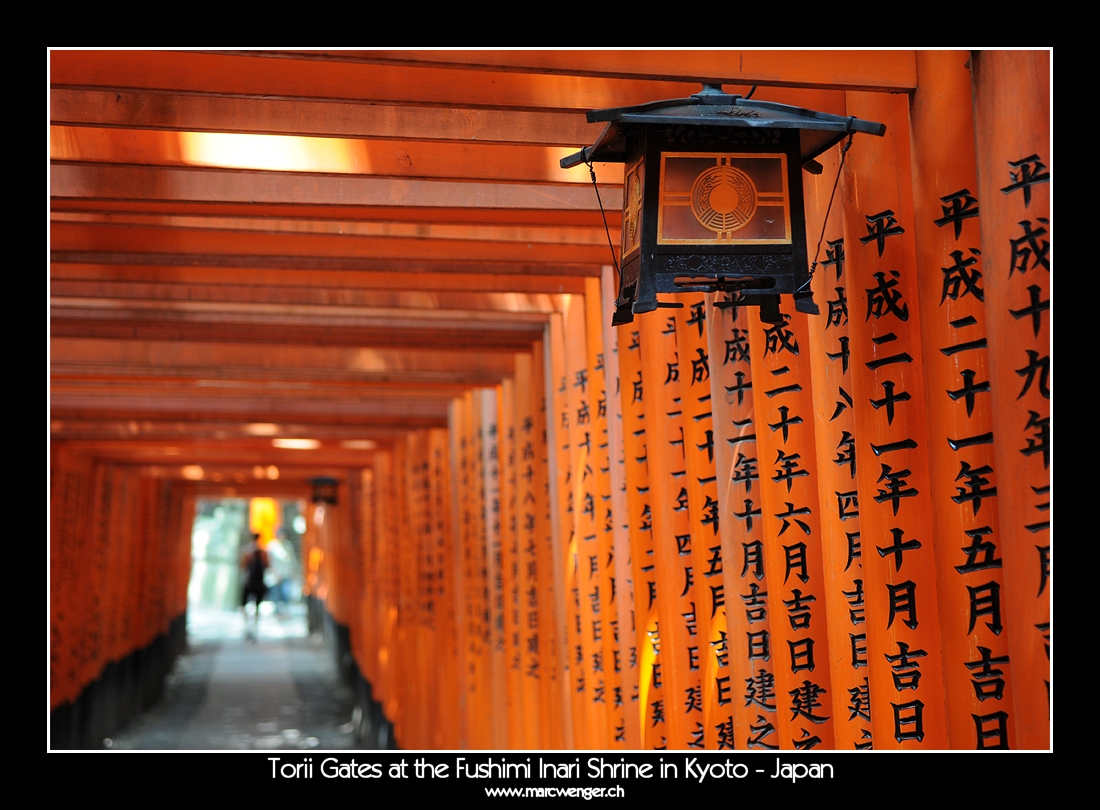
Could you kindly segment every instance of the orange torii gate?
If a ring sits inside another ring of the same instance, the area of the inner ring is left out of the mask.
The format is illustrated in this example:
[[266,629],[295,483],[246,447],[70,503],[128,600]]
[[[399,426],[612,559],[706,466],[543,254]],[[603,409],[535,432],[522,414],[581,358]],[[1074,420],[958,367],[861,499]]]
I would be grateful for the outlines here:
[[[546,539],[565,564],[545,580],[564,618],[555,650],[569,662],[560,704],[575,747],[613,747],[618,701],[605,686],[611,660],[618,661],[615,693],[632,701],[644,747],[772,748],[1045,747],[1048,739],[1028,737],[1030,717],[1046,707],[1020,698],[1013,676],[1047,653],[1007,639],[1047,630],[1046,617],[1013,619],[1025,600],[1050,594],[1049,551],[1036,542],[1041,575],[1025,594],[1009,593],[1010,534],[996,520],[1000,494],[1025,459],[1042,471],[1023,485],[1045,496],[1049,432],[1044,411],[1025,408],[1017,421],[1026,426],[1020,460],[995,473],[997,440],[987,421],[995,382],[966,352],[996,353],[993,333],[982,333],[985,295],[1013,275],[1030,282],[1049,273],[1046,247],[1026,255],[1012,223],[1005,238],[1015,252],[1001,279],[990,278],[977,225],[984,220],[966,127],[971,91],[959,53],[920,57],[921,86],[913,99],[853,92],[845,101],[850,112],[888,124],[885,143],[856,143],[847,158],[815,278],[823,315],[786,317],[780,326],[714,306],[714,296],[685,296],[675,318],[654,312],[617,331],[615,392],[622,421],[626,513],[615,518],[630,530],[631,568],[613,568],[597,533],[608,498],[600,498],[594,419],[601,382],[591,346],[606,347],[602,327],[575,301],[562,316],[560,337],[551,338],[546,386],[557,397],[543,415],[558,445],[545,462],[557,482],[558,540]],[[633,599],[632,668],[603,644],[607,590]],[[1036,173],[1050,170],[1045,143],[1036,138],[1027,173],[1006,157],[999,195],[1046,199]],[[1027,395],[1049,396],[1046,351],[1029,348],[1007,382]],[[807,179],[811,230],[820,233],[839,161],[829,155],[825,177]],[[1024,317],[1009,313],[1007,324],[1024,323],[1031,338],[1044,333],[1047,309],[1033,306]],[[711,445],[717,469],[686,464]],[[1049,231],[1049,220],[1020,205],[1020,214]],[[950,117],[959,129],[946,144],[941,126]],[[1036,54],[997,55],[1003,61],[1046,58]],[[943,101],[938,83],[952,83],[954,95]],[[1040,532],[1030,520],[1019,528],[1029,537]],[[540,677],[553,656],[540,654]]]
[[[887,123],[883,140],[856,140],[841,165],[839,147],[821,158],[823,174],[803,176],[818,317],[795,312],[784,299],[778,325],[720,294],[681,294],[676,311],[647,313],[611,331],[611,270],[542,289],[529,276],[516,286],[544,298],[520,334],[471,363],[470,385],[423,347],[425,378],[445,380],[445,417],[393,428],[356,459],[341,461],[338,501],[310,520],[303,544],[313,601],[342,629],[366,692],[374,730],[391,728],[397,745],[412,749],[1045,749],[1051,747],[1050,246],[1049,53],[1044,51],[952,52],[887,58],[889,79],[867,87],[846,60],[766,62],[779,96],[826,98],[830,111]],[[137,710],[119,702],[136,678],[150,696],[179,645],[186,606],[187,539],[198,488],[112,457],[94,441],[51,447],[51,700],[56,732],[81,743]],[[108,266],[102,256],[131,249],[153,253],[154,227],[106,228],[92,240],[76,220],[56,229],[65,283],[150,284],[156,262],[200,262],[217,239],[196,232],[174,244],[175,257]],[[359,252],[314,268],[352,299],[359,258],[379,276],[368,284],[399,283],[389,254],[402,239],[365,233]],[[507,290],[507,274],[532,248],[493,249],[484,287],[457,295]],[[545,249],[559,265],[611,262],[610,252],[593,244]],[[120,188],[184,169],[162,167],[102,170]],[[430,245],[420,245],[421,278],[459,285]],[[282,180],[260,190],[273,212],[302,190]],[[77,196],[91,173],[68,164],[59,167],[58,186]],[[315,234],[283,240],[287,254],[307,255]],[[207,76],[245,93],[254,77],[218,78],[212,66]],[[377,191],[352,183],[353,204],[370,205]],[[471,239],[455,256],[473,264],[484,246]],[[243,259],[221,281],[247,287]],[[70,364],[85,352],[74,340],[57,344]],[[224,120],[232,111],[211,105],[190,114]],[[204,192],[173,185],[195,207]],[[353,123],[368,134],[382,125],[368,116]],[[135,362],[136,353],[118,346],[113,362]],[[196,266],[196,276],[216,280],[223,269]],[[456,182],[440,205],[459,205]],[[326,200],[326,178],[308,192]],[[520,188],[498,204],[519,206]],[[134,147],[156,153],[152,136]],[[279,72],[290,90],[302,78]],[[160,662],[138,674],[138,659]]]

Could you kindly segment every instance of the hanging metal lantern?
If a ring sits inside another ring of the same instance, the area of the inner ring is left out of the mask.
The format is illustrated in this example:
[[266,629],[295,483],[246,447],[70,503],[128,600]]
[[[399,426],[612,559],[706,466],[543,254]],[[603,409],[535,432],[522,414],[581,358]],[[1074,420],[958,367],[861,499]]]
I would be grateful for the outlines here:
[[817,174],[822,167],[813,159],[853,132],[884,135],[886,125],[727,94],[710,84],[687,99],[660,101],[634,107],[589,111],[588,122],[609,122],[595,144],[561,160],[562,168],[597,162],[624,162],[622,253],[619,292],[612,324],[631,323],[633,315],[676,304],[660,303],[657,294],[693,291],[734,293],[738,304],[759,305],[764,321],[777,322],[779,294],[792,294],[798,311],[818,314],[810,289],[800,167]]
[[311,501],[314,503],[323,503],[333,505],[337,505],[337,498],[338,480],[328,477],[316,477],[311,479],[312,489],[312,496]]

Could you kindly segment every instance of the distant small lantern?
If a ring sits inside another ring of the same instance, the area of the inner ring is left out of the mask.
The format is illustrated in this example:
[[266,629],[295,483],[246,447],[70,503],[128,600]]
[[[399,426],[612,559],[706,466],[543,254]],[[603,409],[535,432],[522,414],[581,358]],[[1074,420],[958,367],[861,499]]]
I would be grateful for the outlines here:
[[695,291],[736,293],[738,304],[761,306],[764,321],[778,322],[779,294],[793,294],[797,311],[818,314],[810,289],[800,167],[819,174],[822,167],[813,159],[855,131],[883,136],[885,125],[727,94],[717,86],[709,85],[689,98],[655,102],[634,107],[589,111],[588,122],[609,122],[595,144],[561,160],[562,168],[597,162],[624,162],[622,249],[619,293],[612,324],[631,323],[635,314],[673,305],[658,302],[658,294]]
[[311,499],[313,503],[323,503],[333,505],[337,504],[337,496],[338,480],[327,477],[315,477],[311,481],[313,491]]

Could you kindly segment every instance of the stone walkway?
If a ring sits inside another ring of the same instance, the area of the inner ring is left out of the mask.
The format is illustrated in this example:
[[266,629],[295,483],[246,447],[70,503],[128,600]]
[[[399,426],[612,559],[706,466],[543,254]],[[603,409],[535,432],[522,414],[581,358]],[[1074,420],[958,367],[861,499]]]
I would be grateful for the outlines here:
[[245,641],[243,619],[238,612],[191,610],[188,619],[189,652],[179,658],[167,684],[164,699],[104,744],[113,750],[342,750],[354,747],[353,692],[339,679],[330,649],[321,635],[307,633],[305,607],[292,605],[283,617],[267,611],[261,616],[257,641]]

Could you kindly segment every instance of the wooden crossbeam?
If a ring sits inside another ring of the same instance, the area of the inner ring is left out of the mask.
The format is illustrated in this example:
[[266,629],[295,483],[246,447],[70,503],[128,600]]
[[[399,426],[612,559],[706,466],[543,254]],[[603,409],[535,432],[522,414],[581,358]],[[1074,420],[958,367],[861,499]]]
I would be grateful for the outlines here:
[[312,53],[101,51],[52,51],[50,64],[52,86],[172,90],[250,96],[378,101],[465,106],[501,106],[524,108],[588,109],[642,103],[656,99],[680,97],[698,89],[696,85],[704,80],[744,85],[763,84],[903,92],[916,86],[915,52],[817,51],[573,51],[523,52],[501,51]]

